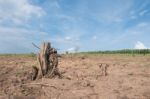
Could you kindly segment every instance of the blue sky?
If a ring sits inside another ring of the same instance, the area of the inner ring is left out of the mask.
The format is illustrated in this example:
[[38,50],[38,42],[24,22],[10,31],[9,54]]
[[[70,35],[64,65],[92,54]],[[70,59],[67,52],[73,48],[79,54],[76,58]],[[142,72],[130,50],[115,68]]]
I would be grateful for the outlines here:
[[58,48],[60,52],[77,50],[80,51],[106,50],[131,49],[137,49],[150,48],[150,0],[0,0],[0,53],[26,53],[39,51],[32,46],[32,42],[40,46],[43,41],[47,41],[51,42],[53,47]]

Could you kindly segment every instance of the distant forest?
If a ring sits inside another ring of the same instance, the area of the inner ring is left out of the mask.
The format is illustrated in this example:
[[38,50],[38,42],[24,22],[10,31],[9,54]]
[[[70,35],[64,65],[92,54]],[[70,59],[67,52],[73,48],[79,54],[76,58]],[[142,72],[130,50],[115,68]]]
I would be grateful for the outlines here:
[[125,49],[121,50],[117,50],[111,51],[112,50],[104,51],[94,51],[82,52],[80,53],[94,54],[141,54],[145,55],[146,54],[150,54],[150,49]]

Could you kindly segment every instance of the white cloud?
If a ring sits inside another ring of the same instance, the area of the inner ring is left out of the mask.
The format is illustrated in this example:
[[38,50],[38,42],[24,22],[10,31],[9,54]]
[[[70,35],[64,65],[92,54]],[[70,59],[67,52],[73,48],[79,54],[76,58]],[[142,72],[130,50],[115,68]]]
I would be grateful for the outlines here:
[[140,12],[139,15],[141,16],[145,15],[148,11],[149,10],[144,10]]
[[[28,22],[36,18],[40,18],[42,16],[46,14],[46,13],[41,7],[33,5],[30,2],[29,4],[29,0],[0,0],[0,46],[2,46],[1,50],[0,48],[0,53],[9,53],[16,52],[14,53],[25,52],[29,52],[33,50],[31,44],[33,42],[39,42],[44,39],[45,36],[46,38],[47,33],[38,31],[36,30],[29,29],[23,28],[27,26],[28,26]],[[4,24],[6,25],[3,25]],[[37,40],[38,38],[38,41]]]
[[70,52],[71,52],[75,50],[75,48],[73,47],[66,50]]
[[[96,6],[98,6],[98,8],[94,9],[95,7],[90,9],[91,12],[89,13],[93,14],[91,16],[98,20],[102,22],[104,21],[104,23],[109,22],[115,22],[119,23],[125,21],[123,20],[127,19],[129,10],[133,5],[132,1],[131,0],[127,0],[121,1],[121,2],[117,0],[111,1],[108,2],[107,0],[103,0],[103,2],[99,1],[101,2],[96,4],[94,2],[94,5],[91,7]],[[117,2],[117,6],[115,3],[113,2]],[[93,3],[90,3],[90,5],[93,4]]]
[[93,36],[92,39],[95,40],[97,39],[97,36]]
[[79,51],[80,47],[78,46],[74,46],[76,47],[72,47],[66,50],[69,52],[75,52]]
[[18,53],[36,51],[37,49],[34,50],[34,48],[31,43],[34,42],[38,43],[43,41],[47,36],[47,33],[38,31],[36,30],[27,30],[23,28],[11,27],[0,27],[0,47],[1,45],[0,53]]
[[148,24],[149,26],[149,24],[145,22],[140,22],[142,23],[137,24],[137,27],[146,27]]
[[137,35],[135,36],[140,35],[144,35],[142,34],[148,35],[150,30],[149,26],[150,28],[150,23],[146,22],[139,22],[139,23],[131,27],[126,30],[126,34],[134,34],[134,36]]
[[137,16],[135,15],[133,15],[129,18],[133,19],[137,19]]
[[68,41],[72,41],[72,38],[69,36],[68,36],[64,38],[66,39],[64,40]]
[[52,0],[54,1],[49,1],[50,6],[55,7],[53,8],[58,8],[59,10],[60,6],[56,0]]
[[30,18],[35,17],[33,18],[37,17],[40,17],[45,14],[45,11],[40,7],[33,5],[32,5],[27,1],[29,0],[0,0],[0,17],[1,21],[7,21],[7,20],[11,21],[15,23],[21,23],[23,21],[28,21]]
[[142,42],[138,41],[137,41],[134,48],[137,49],[147,49],[147,48]]

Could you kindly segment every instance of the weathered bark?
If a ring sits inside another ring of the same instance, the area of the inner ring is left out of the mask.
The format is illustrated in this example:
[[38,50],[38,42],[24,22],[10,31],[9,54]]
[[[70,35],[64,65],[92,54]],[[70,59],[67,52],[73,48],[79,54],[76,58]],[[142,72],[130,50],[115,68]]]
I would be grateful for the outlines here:
[[62,76],[59,71],[58,66],[58,57],[57,50],[53,48],[51,48],[51,50],[49,52],[50,56],[49,57],[50,66],[48,67],[51,69],[48,69],[48,76],[50,77],[54,77],[52,76],[58,75],[61,79],[62,77]]
[[56,75],[59,75],[57,76],[62,77],[60,73],[59,74],[58,65],[58,57],[56,49],[52,48],[51,49],[51,44],[48,42],[44,42],[41,47],[40,52],[37,56],[37,59],[39,63],[39,67],[35,69],[36,68],[32,68],[35,70],[33,71],[39,72],[35,74],[37,74],[37,76],[35,75],[33,76],[33,80],[37,78],[40,78],[45,76],[46,77],[52,77]]
[[48,65],[51,63],[48,62],[49,52],[49,51],[51,47],[49,42],[44,43],[46,42],[44,42],[41,49],[40,54],[40,60],[42,64],[41,63],[42,72],[43,76],[47,74],[48,70]]

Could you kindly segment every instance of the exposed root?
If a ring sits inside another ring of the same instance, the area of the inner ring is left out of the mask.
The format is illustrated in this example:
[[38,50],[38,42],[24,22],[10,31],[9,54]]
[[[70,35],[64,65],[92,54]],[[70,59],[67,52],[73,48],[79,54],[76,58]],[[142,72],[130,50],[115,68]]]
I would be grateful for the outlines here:
[[107,70],[109,66],[109,65],[105,63],[101,63],[99,66],[99,67],[101,71],[101,75],[103,76],[107,76],[108,75]]

